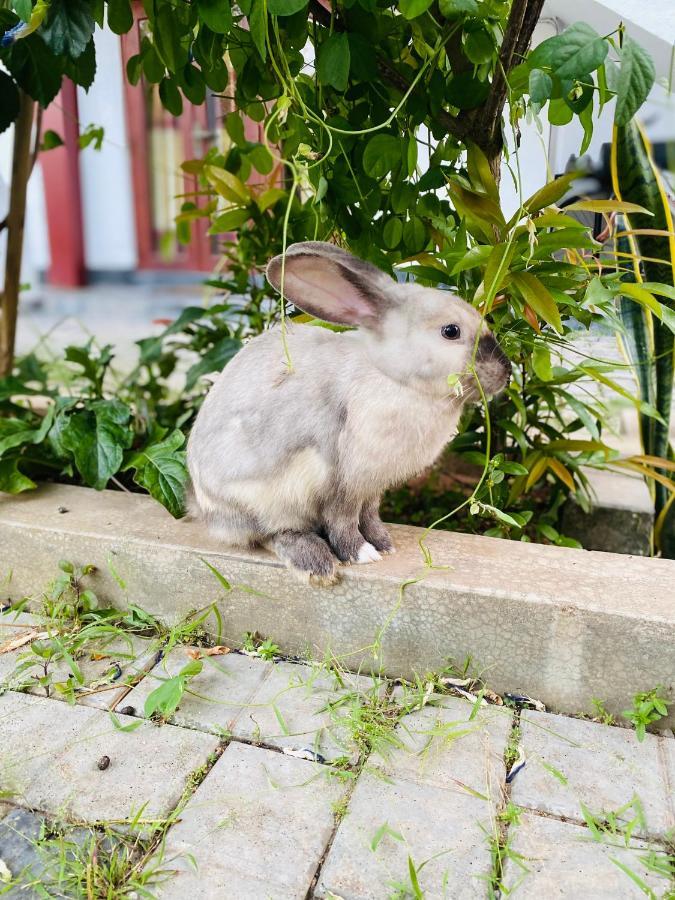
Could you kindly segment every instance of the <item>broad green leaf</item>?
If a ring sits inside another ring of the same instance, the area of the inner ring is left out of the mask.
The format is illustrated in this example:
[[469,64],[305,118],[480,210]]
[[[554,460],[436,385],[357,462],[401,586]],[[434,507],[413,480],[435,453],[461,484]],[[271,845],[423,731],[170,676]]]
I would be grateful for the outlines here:
[[499,191],[495,178],[488,161],[483,151],[473,142],[467,140],[467,169],[472,186],[481,188],[483,192],[498,203],[499,201]]
[[491,60],[495,51],[495,45],[492,37],[484,27],[480,27],[472,30],[467,34],[464,43],[464,52],[468,59],[475,65],[480,65]]
[[363,154],[363,168],[366,174],[374,178],[380,178],[393,171],[401,164],[402,158],[401,139],[390,134],[377,134],[369,139]]
[[197,67],[188,63],[182,70],[182,77],[179,81],[182,91],[189,102],[195,106],[199,106],[204,103],[206,92],[206,87],[202,73]]
[[267,6],[269,14],[279,16],[291,16],[303,9],[308,4],[308,0],[268,0]]
[[477,267],[483,265],[489,257],[493,249],[493,245],[477,245],[469,250],[456,264],[450,273],[454,275],[462,271]]
[[554,327],[558,332],[562,334],[562,324],[559,311],[554,298],[541,281],[533,274],[526,272],[520,272],[511,274],[511,282],[519,291],[530,307],[545,321]]
[[77,84],[87,90],[92,85],[97,71],[95,43],[93,36],[84,51],[75,61],[67,57],[64,60],[64,74]]
[[90,403],[87,408],[69,413],[59,436],[61,446],[72,454],[76,466],[86,484],[99,490],[104,489],[113,475],[118,472],[122,464],[124,451],[130,446],[133,436],[131,429],[128,424],[130,416],[130,408],[119,400],[98,400]]
[[251,36],[261,58],[265,61],[267,57],[267,18],[265,8],[265,0],[252,0],[250,12],[248,16],[249,26]]
[[111,30],[116,34],[120,35],[129,31],[133,24],[133,15],[131,7],[130,0],[108,0],[107,9],[107,22]]
[[391,217],[386,223],[383,229],[383,238],[385,245],[388,249],[394,249],[399,245],[403,234],[403,224],[400,218],[395,217]]
[[149,694],[144,705],[145,716],[149,718],[156,713],[161,714],[163,718],[168,718],[175,712],[183,697],[185,690],[185,679],[179,675],[163,680],[160,685]]
[[317,57],[316,72],[319,83],[332,86],[338,91],[343,92],[347,89],[350,64],[350,51],[347,33],[336,33],[331,34],[319,47]]
[[465,15],[476,15],[479,9],[477,0],[440,0],[439,7],[441,14],[446,18],[453,18]]
[[569,124],[572,120],[574,116],[574,112],[564,98],[557,98],[551,100],[548,105],[548,119],[551,124],[557,126],[563,126]]
[[494,246],[487,260],[483,281],[487,298],[492,300],[504,283],[509,273],[509,267],[514,255],[516,248],[515,243],[499,243]]
[[233,22],[232,14],[229,0],[197,0],[196,4],[199,17],[208,27],[214,34],[226,34],[231,30]]
[[418,216],[412,216],[409,220],[404,223],[402,239],[405,253],[410,256],[421,252],[425,247],[427,240],[427,231],[424,223]]
[[0,460],[0,492],[12,494],[17,494],[26,490],[33,489],[37,486],[33,481],[18,470],[19,457],[9,457],[4,459]]
[[40,28],[39,35],[53,53],[58,56],[64,54],[76,60],[85,50],[93,34],[95,23],[88,4],[83,0],[56,0],[50,5],[46,23]]
[[279,201],[288,197],[287,192],[280,188],[270,188],[262,193],[259,197],[255,198],[255,202],[261,212],[263,212],[274,205]]
[[265,175],[269,174],[272,170],[274,166],[274,159],[270,151],[262,144],[253,148],[247,155],[254,167],[260,174]]
[[251,200],[251,193],[249,188],[236,176],[230,172],[220,167],[208,165],[204,167],[204,174],[209,182],[222,197],[232,203],[239,204],[248,204]]
[[37,427],[32,425],[21,419],[5,418],[0,418],[0,458],[8,451],[17,447],[21,447],[27,444],[32,445],[40,444],[46,437],[54,421],[55,412],[54,407],[50,406],[49,410]]
[[169,71],[175,73],[187,62],[187,50],[181,45],[181,37],[175,12],[170,4],[163,4],[158,10],[152,26],[152,31],[155,48],[159,57]]
[[553,84],[551,77],[546,73],[539,69],[534,68],[530,73],[529,78],[529,89],[530,99],[534,102],[543,104],[552,96]]
[[231,232],[238,228],[250,219],[250,213],[248,209],[236,208],[219,215],[213,220],[208,232],[210,234],[221,234]]
[[185,439],[181,431],[176,429],[169,437],[161,441],[147,446],[142,450],[133,454],[124,464],[123,469],[135,468],[134,482],[144,488],[176,518],[184,514],[184,494],[188,476],[185,460],[185,453],[179,450]]
[[12,8],[23,22],[29,23],[32,15],[32,4],[31,0],[13,0],[12,4]]
[[448,186],[448,191],[456,208],[460,214],[468,215],[483,222],[500,226],[504,226],[504,218],[500,206],[496,201],[489,197],[467,189],[463,187],[458,183],[453,181]]
[[60,90],[63,69],[40,36],[36,33],[15,42],[3,57],[3,62],[14,77],[18,85],[45,109]]
[[163,105],[174,117],[178,117],[182,114],[183,108],[182,98],[179,90],[173,78],[166,77],[160,82],[159,89],[159,97]]
[[617,85],[617,101],[615,113],[615,121],[617,125],[627,125],[647,98],[655,81],[655,68],[650,54],[631,38],[625,36],[621,56],[621,62]]
[[401,14],[407,19],[413,19],[425,12],[431,6],[432,0],[400,0],[399,7]]
[[186,377],[186,390],[190,391],[202,376],[221,371],[229,360],[237,353],[241,346],[241,342],[235,338],[224,337],[217,343],[196,363],[188,371]]
[[549,349],[543,344],[537,343],[534,348],[532,356],[532,366],[535,373],[539,379],[546,382],[550,380],[553,375],[551,363],[551,358]]
[[246,143],[245,128],[243,120],[239,112],[229,112],[225,118],[225,127],[228,135],[233,142],[239,146],[244,146]]
[[636,283],[628,282],[622,282],[620,285],[620,293],[631,298],[653,313],[660,319],[662,318],[662,306],[651,293],[642,286]]
[[557,42],[554,46],[551,62],[551,66],[558,78],[572,78],[582,76],[594,71],[603,63],[608,53],[609,45],[592,27],[583,22],[577,22],[569,27],[557,38]]
[[481,80],[471,71],[462,71],[452,77],[446,88],[445,95],[448,102],[459,109],[463,110],[474,109],[482,105],[487,97],[490,87],[489,82]]

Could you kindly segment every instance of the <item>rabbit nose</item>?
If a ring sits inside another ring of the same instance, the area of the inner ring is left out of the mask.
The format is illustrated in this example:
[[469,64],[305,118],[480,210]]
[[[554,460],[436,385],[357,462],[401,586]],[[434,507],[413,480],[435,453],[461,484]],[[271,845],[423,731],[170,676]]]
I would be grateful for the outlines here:
[[480,362],[495,362],[501,365],[505,372],[510,375],[511,371],[511,364],[508,358],[491,333],[480,337],[478,344],[477,360]]

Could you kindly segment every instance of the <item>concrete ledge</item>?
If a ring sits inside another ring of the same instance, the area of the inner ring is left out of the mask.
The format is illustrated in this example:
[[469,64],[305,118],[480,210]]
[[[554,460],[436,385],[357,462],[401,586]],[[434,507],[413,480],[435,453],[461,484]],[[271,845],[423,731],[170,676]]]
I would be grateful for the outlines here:
[[[421,530],[395,525],[392,530],[399,553],[376,564],[345,569],[341,584],[325,590],[301,584],[272,556],[264,552],[225,551],[194,522],[175,521],[149,497],[50,484],[33,493],[0,498],[0,579],[12,573],[5,593],[14,599],[40,592],[54,576],[59,558],[98,566],[93,585],[100,595],[120,606],[131,600],[170,624],[217,599],[227,640],[237,646],[246,630],[272,637],[288,654],[323,656],[327,650],[341,657],[348,668],[381,666],[390,675],[407,677],[444,666],[449,657],[460,663],[468,654],[493,690],[526,692],[556,711],[574,713],[592,710],[591,698],[601,698],[612,713],[626,708],[634,694],[661,684],[672,693],[675,676],[675,562],[535,545],[461,534],[435,533],[427,539],[435,565],[449,567],[425,571],[418,545]],[[200,558],[212,563],[235,587],[225,594]],[[128,587],[122,591],[108,568],[109,558]],[[402,592],[402,582],[421,577]]]

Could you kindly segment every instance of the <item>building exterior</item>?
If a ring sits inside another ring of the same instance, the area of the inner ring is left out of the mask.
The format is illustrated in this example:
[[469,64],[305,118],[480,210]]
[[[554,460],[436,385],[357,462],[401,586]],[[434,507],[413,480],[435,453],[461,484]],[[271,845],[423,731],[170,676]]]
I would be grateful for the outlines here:
[[[54,285],[68,287],[100,282],[196,282],[214,267],[219,253],[204,225],[187,248],[178,246],[173,237],[173,217],[181,202],[177,195],[189,190],[195,183],[178,168],[183,160],[200,156],[211,146],[223,143],[222,114],[224,101],[211,96],[203,107],[185,105],[183,114],[176,119],[162,108],[155,95],[141,84],[131,87],[124,76],[124,62],[135,53],[143,27],[141,4],[134,30],[121,38],[108,31],[96,30],[96,45],[99,75],[88,93],[68,83],[44,115],[43,130],[50,128],[66,139],[66,145],[41,154],[30,181],[27,213],[24,281],[32,287],[45,280]],[[652,140],[675,140],[675,101],[662,86],[670,76],[675,29],[675,4],[670,0],[652,0],[650,4],[634,0],[549,0],[535,35],[536,44],[581,18],[605,34],[614,30],[622,18],[632,36],[649,49],[656,61],[658,83],[641,115]],[[564,128],[551,129],[544,117],[541,123],[523,123],[520,145],[520,168],[525,196],[535,191],[551,174],[560,174],[581,145],[581,127],[576,120]],[[0,136],[0,219],[6,208],[12,135],[11,130]],[[587,156],[598,161],[603,144],[611,140],[611,108],[597,124]],[[91,124],[105,129],[101,149],[75,150],[77,136]],[[517,201],[512,179],[506,170],[501,183],[505,207],[515,208]],[[252,140],[258,126],[250,122]]]

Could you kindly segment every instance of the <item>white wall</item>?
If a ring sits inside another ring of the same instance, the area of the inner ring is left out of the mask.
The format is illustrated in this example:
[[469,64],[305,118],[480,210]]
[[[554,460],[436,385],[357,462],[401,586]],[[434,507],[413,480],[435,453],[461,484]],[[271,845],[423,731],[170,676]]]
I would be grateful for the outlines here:
[[130,157],[128,145],[125,117],[123,72],[119,37],[108,31],[97,30],[95,36],[97,60],[97,78],[87,94],[82,88],[78,89],[79,122],[82,132],[88,124],[102,125],[106,134],[101,150],[97,151],[89,147],[80,154],[80,162],[86,267],[91,270],[133,270],[137,264]]

